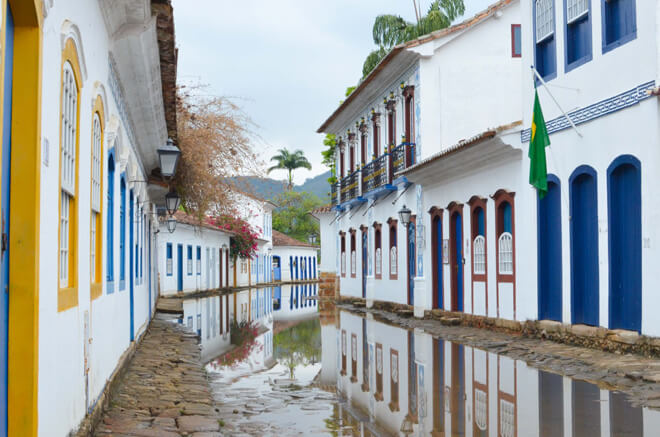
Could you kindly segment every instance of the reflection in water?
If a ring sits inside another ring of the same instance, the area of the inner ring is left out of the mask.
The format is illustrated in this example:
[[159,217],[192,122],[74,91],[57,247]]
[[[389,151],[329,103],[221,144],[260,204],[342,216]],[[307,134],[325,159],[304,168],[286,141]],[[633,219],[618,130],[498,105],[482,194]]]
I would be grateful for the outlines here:
[[[200,335],[204,355],[211,361],[209,369],[218,375],[216,393],[221,403],[244,413],[234,415],[240,431],[250,435],[388,435],[502,437],[534,436],[543,437],[602,437],[655,436],[660,428],[660,412],[633,407],[622,394],[603,390],[592,384],[540,371],[510,358],[434,337],[420,330],[410,331],[332,307],[318,318],[317,300],[307,298],[318,295],[316,285],[297,285],[243,291],[227,296],[188,300],[184,304],[184,323]],[[233,366],[223,366],[213,358],[232,349],[229,327],[234,320],[250,321],[259,328],[256,340],[260,347],[253,349],[243,361]]]

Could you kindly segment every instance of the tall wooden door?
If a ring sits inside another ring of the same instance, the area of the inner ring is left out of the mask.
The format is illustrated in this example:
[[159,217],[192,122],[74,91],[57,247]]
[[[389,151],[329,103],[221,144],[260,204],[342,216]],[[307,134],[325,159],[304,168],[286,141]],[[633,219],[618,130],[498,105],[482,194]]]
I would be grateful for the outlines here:
[[463,311],[463,285],[464,277],[463,273],[462,226],[462,214],[459,212],[455,212],[451,215],[450,244],[450,264],[452,279],[452,294],[451,311]]
[[538,314],[539,320],[547,320],[562,321],[562,243],[561,220],[561,196],[559,180],[555,177],[548,175],[548,191],[545,197],[538,199],[537,229],[538,235]]
[[8,288],[9,276],[9,248],[8,244],[10,228],[9,218],[10,192],[10,171],[12,108],[13,60],[14,22],[10,7],[7,3],[6,9],[7,13],[5,29],[5,67],[2,140],[2,160],[0,213],[1,217],[1,239],[0,270],[2,285],[0,292],[0,435],[7,435],[7,414],[8,400],[7,396],[8,384],[8,346],[9,292]]
[[368,261],[367,257],[368,241],[368,231],[364,230],[366,231],[362,231],[362,276],[361,280],[362,284],[362,297],[366,299],[366,282],[368,270]]
[[408,299],[408,305],[414,305],[414,281],[416,269],[415,239],[415,224],[412,220],[408,225],[407,234],[407,244],[408,248],[407,259],[407,277]]

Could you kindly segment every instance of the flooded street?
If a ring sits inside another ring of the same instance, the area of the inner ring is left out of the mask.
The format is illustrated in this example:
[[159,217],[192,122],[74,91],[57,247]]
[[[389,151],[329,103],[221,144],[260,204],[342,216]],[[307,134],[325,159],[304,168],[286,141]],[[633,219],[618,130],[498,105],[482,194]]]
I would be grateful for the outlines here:
[[419,330],[407,330],[344,310],[335,309],[319,314],[316,284],[246,290],[230,295],[185,300],[183,322],[200,336],[203,356],[211,377],[212,391],[222,418],[222,432],[226,435],[335,435],[503,436],[567,436],[660,436],[660,411],[632,406],[621,393],[604,390],[592,384],[537,370],[520,361],[438,338]]

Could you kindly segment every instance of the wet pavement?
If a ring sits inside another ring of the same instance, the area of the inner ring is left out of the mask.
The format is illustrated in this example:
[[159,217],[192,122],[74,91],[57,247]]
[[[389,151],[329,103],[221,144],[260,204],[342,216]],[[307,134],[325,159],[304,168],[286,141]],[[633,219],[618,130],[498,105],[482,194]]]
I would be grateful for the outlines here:
[[[471,328],[443,326],[435,322],[342,305],[318,314],[317,286],[308,284],[247,290],[223,296],[201,297],[184,300],[178,323],[155,320],[135,357],[125,381],[97,435],[193,435],[284,436],[331,435],[377,436],[381,435],[541,437],[617,437],[660,435],[660,385],[651,380],[660,369],[660,361],[634,356],[624,356]],[[203,424],[213,428],[210,434],[196,434],[188,427]]]

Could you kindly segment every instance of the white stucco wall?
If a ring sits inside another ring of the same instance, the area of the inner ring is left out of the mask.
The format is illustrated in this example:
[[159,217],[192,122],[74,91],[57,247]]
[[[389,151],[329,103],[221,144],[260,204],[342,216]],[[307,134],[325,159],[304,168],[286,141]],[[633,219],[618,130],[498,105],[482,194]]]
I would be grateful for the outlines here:
[[[310,280],[318,278],[319,268],[316,260],[318,251],[316,248],[287,246],[274,246],[272,256],[279,256],[281,260],[281,281],[286,282],[294,280]],[[304,278],[301,271],[303,259],[307,262],[307,273]],[[295,260],[298,259],[298,278],[296,279],[295,267],[292,266],[291,259]],[[314,272],[316,269],[316,275]]]
[[[106,26],[98,3],[80,0],[57,2],[49,8],[43,25],[41,142],[44,146],[40,171],[41,182],[39,238],[41,254],[39,258],[39,306],[38,431],[41,436],[64,435],[75,429],[98,398],[122,355],[130,345],[130,312],[129,253],[135,253],[135,247],[128,247],[129,205],[126,205],[127,216],[126,281],[122,290],[119,286],[119,198],[120,176],[125,172],[128,183],[127,190],[133,190],[138,210],[144,211],[139,220],[151,227],[150,246],[141,240],[142,276],[134,277],[133,298],[134,312],[133,319],[135,339],[142,334],[154,308],[157,290],[157,259],[154,211],[144,183],[151,168],[145,169],[130,136],[109,79],[109,53],[118,50],[106,32]],[[60,131],[60,107],[62,56],[63,44],[67,36],[74,36],[82,71],[81,88],[78,96],[80,108],[79,122],[78,191],[76,199],[78,231],[77,247],[77,306],[58,312],[58,234]],[[102,233],[103,249],[97,256],[102,260],[102,293],[96,300],[90,300],[90,173],[93,101],[100,95],[103,101],[105,115],[103,143],[103,157],[102,228],[96,231]],[[114,288],[106,284],[107,207],[107,162],[111,150],[115,153],[114,240]],[[154,126],[136,122],[136,134],[166,136],[166,132],[154,132],[155,125],[164,122],[162,108],[153,107]],[[145,47],[158,57],[154,26],[145,28]],[[87,391],[84,364],[86,342],[88,346],[88,364]],[[150,58],[143,61],[157,71]],[[134,84],[143,81],[145,77],[134,77]],[[88,325],[89,339],[85,338],[85,325]]]
[[[215,289],[226,286],[226,260],[230,243],[230,236],[221,231],[179,223],[173,233],[169,233],[165,224],[160,227],[158,251],[159,251],[159,265],[160,291],[162,295],[168,295],[175,294],[179,291],[187,292],[202,290]],[[178,290],[178,245],[182,245],[183,290]],[[192,246],[192,274],[188,274],[188,246]],[[167,247],[169,243],[172,248],[172,258],[170,262],[167,257]],[[197,247],[201,248],[201,263],[197,264]],[[168,269],[168,265],[171,261],[171,273]]]

